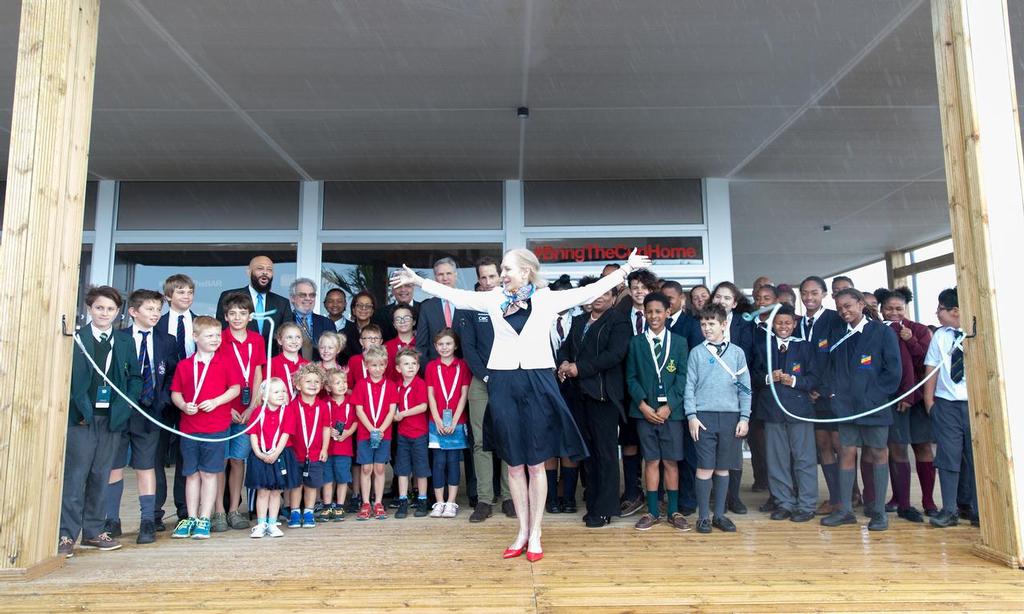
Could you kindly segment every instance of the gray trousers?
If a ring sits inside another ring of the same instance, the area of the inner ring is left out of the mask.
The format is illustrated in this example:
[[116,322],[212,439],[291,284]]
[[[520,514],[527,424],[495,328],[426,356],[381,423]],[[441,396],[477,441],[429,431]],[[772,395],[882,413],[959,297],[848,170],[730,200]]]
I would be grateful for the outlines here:
[[817,504],[818,488],[816,449],[813,424],[804,422],[796,423],[787,423],[765,422],[765,428],[768,476],[771,494],[776,498],[780,507],[791,512],[814,512]]
[[60,535],[76,541],[81,533],[82,539],[93,539],[104,531],[105,520],[103,507],[104,495],[115,456],[123,433],[110,431],[108,417],[95,416],[90,424],[69,426],[67,433],[60,525]]
[[[483,503],[491,504],[495,497],[493,482],[493,473],[494,461],[492,453],[483,449],[483,423],[489,400],[487,385],[477,377],[473,377],[468,392],[469,419],[473,438],[473,462],[476,473],[478,500]],[[508,487],[508,466],[502,461],[500,481],[503,501],[510,498]]]

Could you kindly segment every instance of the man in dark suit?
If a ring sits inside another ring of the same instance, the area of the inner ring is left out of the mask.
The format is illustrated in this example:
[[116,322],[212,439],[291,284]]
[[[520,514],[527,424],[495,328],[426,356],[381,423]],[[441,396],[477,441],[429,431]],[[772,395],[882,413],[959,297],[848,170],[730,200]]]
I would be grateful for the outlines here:
[[[272,319],[274,323],[275,330],[283,323],[287,321],[293,321],[289,301],[285,297],[270,291],[273,280],[273,263],[270,258],[261,255],[253,258],[250,262],[248,268],[250,279],[250,285],[241,288],[226,290],[220,295],[215,317],[225,328],[227,325],[223,307],[226,297],[233,293],[242,292],[248,292],[253,300],[256,312],[273,311]],[[262,320],[258,323],[254,320],[249,325],[249,329],[260,333],[266,341],[268,354],[278,352],[273,347],[274,343],[270,333],[270,323]]]
[[319,361],[320,357],[317,347],[320,337],[326,331],[335,331],[335,323],[325,316],[313,312],[313,308],[316,303],[317,289],[315,282],[307,278],[296,278],[289,287],[289,293],[291,304],[291,312],[295,322],[303,332],[303,343],[301,354],[308,361]]
[[[610,518],[620,512],[618,493],[619,476],[617,431],[620,419],[624,414],[624,379],[622,366],[632,336],[629,323],[624,315],[613,307],[616,299],[614,291],[609,291],[591,302],[589,317],[574,317],[568,336],[560,348],[556,359],[559,379],[572,385],[579,403],[576,407],[575,418],[591,455],[583,461],[587,477],[584,499],[587,510],[584,518],[588,527],[601,527],[610,522]],[[595,278],[586,278],[580,281],[580,287],[594,283]]]
[[374,319],[381,328],[383,333],[383,338],[385,342],[389,341],[397,336],[397,331],[394,326],[393,319],[394,310],[397,306],[402,305],[412,307],[416,316],[418,307],[413,299],[414,289],[413,285],[404,285],[392,289],[392,294],[394,298],[394,302],[390,303],[374,313]]
[[[159,440],[162,429],[138,412],[132,412],[127,431],[123,434],[111,473],[105,499],[107,530],[115,538],[122,532],[119,512],[123,490],[124,467],[128,464],[136,471],[141,517],[137,543],[146,544],[155,542],[155,503],[157,484],[162,482],[166,494],[166,477],[163,465],[163,457],[158,456]],[[137,290],[128,297],[128,312],[133,321],[132,326],[117,331],[116,336],[130,340],[135,350],[143,382],[138,405],[157,420],[162,419],[164,409],[170,405],[170,386],[178,359],[175,339],[157,326],[162,311],[163,297],[159,292],[148,290]]]

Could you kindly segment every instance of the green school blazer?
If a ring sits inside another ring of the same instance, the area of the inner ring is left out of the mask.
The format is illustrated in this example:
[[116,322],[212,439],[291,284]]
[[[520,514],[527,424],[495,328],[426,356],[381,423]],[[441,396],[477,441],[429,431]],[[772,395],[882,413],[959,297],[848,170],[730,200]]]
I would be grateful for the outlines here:
[[[657,398],[658,378],[651,350],[651,344],[646,335],[634,335],[631,340],[626,365],[626,383],[630,398],[630,417],[643,418],[639,408],[639,401],[644,399],[651,408],[658,408]],[[662,377],[671,412],[670,420],[682,420],[684,415],[683,405],[686,377],[686,370],[689,352],[686,339],[676,334],[669,332],[671,339],[668,350],[668,358]]]
[[[112,350],[113,356],[107,376],[112,382],[137,404],[142,390],[142,379],[134,342],[130,337],[119,335],[112,335]],[[95,401],[89,394],[89,388],[94,370],[76,343],[73,347],[73,356],[68,419],[68,425],[72,426],[83,422],[88,423],[92,421]],[[123,431],[127,427],[129,418],[134,410],[121,396],[113,391],[109,411],[109,430],[114,431]],[[83,327],[79,334],[84,346],[91,352],[95,341],[90,327]],[[105,364],[99,364],[101,370]]]

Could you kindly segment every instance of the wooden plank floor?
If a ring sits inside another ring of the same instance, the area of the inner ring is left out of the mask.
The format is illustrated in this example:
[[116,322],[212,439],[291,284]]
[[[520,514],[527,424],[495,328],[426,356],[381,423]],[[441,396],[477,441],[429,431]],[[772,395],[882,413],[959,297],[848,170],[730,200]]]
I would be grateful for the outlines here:
[[[621,611],[654,612],[683,611],[1024,611],[1024,574],[981,560],[969,553],[978,531],[966,526],[942,531],[892,518],[890,531],[870,534],[864,525],[827,530],[816,523],[773,522],[754,510],[746,516],[734,516],[740,532],[705,536],[658,527],[643,534],[634,530],[628,518],[598,530],[585,529],[578,516],[547,516],[544,561],[531,565],[523,559],[504,561],[499,556],[516,531],[516,521],[498,515],[482,524],[470,525],[465,511],[456,520],[416,519],[358,522],[353,519],[309,529],[289,529],[285,538],[252,540],[242,530],[216,535],[207,542],[171,541],[164,532],[152,546],[138,547],[129,533],[121,551],[106,553],[81,551],[59,571],[33,582],[0,584],[0,611],[175,612],[309,611],[319,609],[356,612],[401,610],[497,612]],[[134,530],[134,489],[128,484],[123,513],[128,530]],[[748,503],[760,502],[762,495],[748,494]]]

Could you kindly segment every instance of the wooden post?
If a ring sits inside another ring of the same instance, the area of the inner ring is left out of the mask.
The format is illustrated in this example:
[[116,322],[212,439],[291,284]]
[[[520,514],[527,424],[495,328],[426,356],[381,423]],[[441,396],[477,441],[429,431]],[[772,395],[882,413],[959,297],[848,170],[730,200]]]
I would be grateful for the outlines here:
[[73,330],[79,271],[100,0],[24,0],[22,4],[0,263],[0,409],[0,578],[30,578],[60,566],[62,559],[56,556],[63,472],[72,340],[62,335],[62,316]]
[[906,265],[907,261],[906,252],[902,250],[887,251],[885,257],[888,289],[892,289],[903,286],[909,285],[909,279],[905,276],[898,276],[896,270]]
[[1021,495],[1024,490],[1024,465],[1017,461],[1024,461],[1024,381],[1024,356],[1019,352],[1020,338],[1016,322],[1024,297],[1019,271],[1020,240],[1024,233],[1024,190],[1022,186],[1021,146],[1006,2],[997,0],[931,0],[931,4],[948,195],[963,328],[969,335],[976,320],[977,337],[966,341],[965,352],[981,523],[981,541],[976,547],[977,554],[1016,567],[1024,566],[1024,540]]

